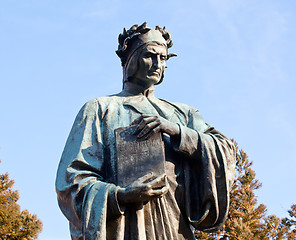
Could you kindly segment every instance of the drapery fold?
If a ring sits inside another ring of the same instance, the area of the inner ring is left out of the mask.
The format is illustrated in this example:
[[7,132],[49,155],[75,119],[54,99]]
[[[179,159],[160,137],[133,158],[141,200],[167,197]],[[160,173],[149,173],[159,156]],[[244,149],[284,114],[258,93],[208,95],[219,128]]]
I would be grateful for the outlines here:
[[[95,99],[89,102],[81,109],[76,118],[69,136],[59,165],[56,182],[59,206],[69,221],[72,239],[76,240],[113,239],[194,239],[190,224],[199,230],[212,231],[220,227],[226,218],[229,202],[229,190],[234,178],[235,152],[233,144],[224,136],[216,130],[205,123],[198,111],[184,104],[172,103],[152,97],[148,99],[143,96],[135,96],[125,97],[114,96]],[[166,151],[166,172],[169,184],[169,192],[161,198],[145,203],[140,209],[132,206],[120,206],[117,201],[116,171],[116,156],[114,130],[119,127],[127,126],[141,114],[160,115],[170,121],[176,123],[180,126],[180,141],[175,141],[164,135],[164,140]]]

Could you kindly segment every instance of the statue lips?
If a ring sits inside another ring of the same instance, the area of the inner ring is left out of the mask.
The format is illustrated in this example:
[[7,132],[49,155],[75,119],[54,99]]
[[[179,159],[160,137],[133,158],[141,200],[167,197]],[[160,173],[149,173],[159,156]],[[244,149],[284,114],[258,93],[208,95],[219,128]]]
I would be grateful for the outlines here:
[[148,74],[149,76],[156,75],[159,77],[161,74],[160,75],[160,70],[152,70],[148,72]]
[[155,83],[153,84],[159,83],[159,82],[161,78],[160,68],[158,71],[158,69],[156,70],[152,70],[147,73],[147,77]]

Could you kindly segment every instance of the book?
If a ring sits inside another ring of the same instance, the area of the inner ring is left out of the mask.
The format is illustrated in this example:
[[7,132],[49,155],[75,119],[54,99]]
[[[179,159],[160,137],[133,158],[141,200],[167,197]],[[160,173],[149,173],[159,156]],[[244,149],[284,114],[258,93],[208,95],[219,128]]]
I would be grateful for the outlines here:
[[133,135],[134,130],[136,129],[136,125],[132,126],[115,129],[116,148],[117,154],[117,185],[123,187],[127,186],[139,178],[151,172],[155,178],[165,173],[165,165],[164,142],[163,144],[161,133],[154,134],[147,139],[142,139],[137,138],[137,135]]

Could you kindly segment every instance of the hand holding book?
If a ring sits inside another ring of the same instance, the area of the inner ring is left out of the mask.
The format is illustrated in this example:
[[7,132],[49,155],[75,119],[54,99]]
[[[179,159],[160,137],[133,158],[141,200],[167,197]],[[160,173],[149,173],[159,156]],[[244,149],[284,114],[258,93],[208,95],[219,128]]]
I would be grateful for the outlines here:
[[117,195],[118,199],[118,200],[121,204],[136,203],[141,203],[147,201],[153,200],[153,199],[161,197],[167,193],[168,191],[168,187],[167,178],[165,174],[160,175],[156,179],[155,176],[151,173],[149,173],[139,178],[125,188],[119,188]]
[[134,133],[133,134],[137,135],[138,138],[143,138],[147,139],[152,135],[158,132],[166,133],[172,137],[178,136],[180,134],[180,130],[178,124],[174,123],[171,122],[160,116],[142,115],[140,117],[133,121],[131,125],[136,125],[137,123],[137,126]]

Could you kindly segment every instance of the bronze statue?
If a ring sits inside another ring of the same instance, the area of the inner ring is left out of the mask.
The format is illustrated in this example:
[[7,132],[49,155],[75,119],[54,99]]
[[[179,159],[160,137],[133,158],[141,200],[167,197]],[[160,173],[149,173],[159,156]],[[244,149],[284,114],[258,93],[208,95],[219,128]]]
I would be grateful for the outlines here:
[[[168,54],[168,50],[173,44],[169,33],[163,28],[149,29],[145,23],[140,26],[136,25],[119,35],[119,46],[116,52],[121,59],[123,70],[123,90],[117,94],[92,100],[85,104],[77,115],[62,155],[57,174],[56,185],[59,206],[70,223],[71,238],[76,240],[133,239],[166,239],[170,240],[195,239],[192,227],[204,231],[215,231],[225,222],[229,205],[229,191],[234,178],[235,149],[231,141],[211,126],[205,123],[198,110],[183,104],[165,101],[154,96],[154,86],[162,82],[167,60],[176,54]],[[164,143],[165,173],[158,176],[150,172],[137,179],[127,186],[117,186],[117,155],[114,130],[128,126],[136,126],[133,133],[139,139],[147,139],[160,132]]]

